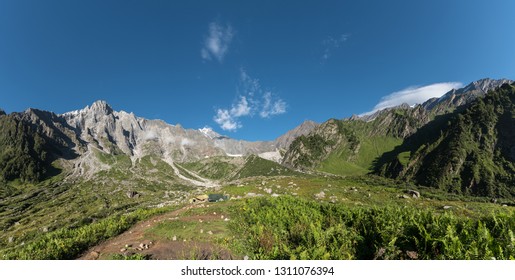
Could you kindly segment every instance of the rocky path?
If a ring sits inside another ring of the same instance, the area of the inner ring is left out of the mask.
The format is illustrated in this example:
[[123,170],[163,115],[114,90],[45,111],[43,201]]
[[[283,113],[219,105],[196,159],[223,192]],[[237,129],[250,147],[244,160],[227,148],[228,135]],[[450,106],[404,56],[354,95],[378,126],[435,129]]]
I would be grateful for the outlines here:
[[195,205],[190,205],[172,212],[166,213],[138,223],[125,232],[90,249],[78,259],[83,260],[109,259],[110,256],[117,254],[128,256],[135,254],[140,254],[151,259],[163,260],[176,259],[211,259],[216,253],[216,258],[221,259],[234,259],[230,252],[224,249],[217,248],[216,244],[205,241],[201,242],[191,240],[187,241],[174,239],[170,240],[163,238],[150,238],[144,234],[149,229],[164,221],[184,221],[201,220],[207,222],[221,218],[217,215],[185,216],[180,215],[193,208],[206,207],[202,204]]

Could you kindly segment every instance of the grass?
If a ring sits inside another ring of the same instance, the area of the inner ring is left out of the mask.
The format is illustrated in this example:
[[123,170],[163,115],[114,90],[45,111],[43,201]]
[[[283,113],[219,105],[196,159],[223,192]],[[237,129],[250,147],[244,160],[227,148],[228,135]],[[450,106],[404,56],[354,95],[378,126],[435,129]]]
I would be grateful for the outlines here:
[[339,175],[348,175],[352,176],[357,175],[363,175],[371,172],[374,161],[384,153],[392,150],[397,146],[401,144],[402,140],[394,137],[378,136],[373,136],[371,137],[362,137],[356,150],[352,151],[347,145],[343,145],[333,152],[323,161],[319,165],[317,169],[321,171]]
[[200,160],[201,161],[183,163],[181,164],[184,168],[195,171],[202,176],[210,179],[217,180],[228,179],[233,173],[237,171],[239,167],[233,163],[234,159],[223,157],[211,157],[211,158]]
[[233,209],[234,220],[231,224],[231,228],[235,235],[239,237],[240,246],[255,259],[493,259],[515,259],[515,212],[494,212],[479,218],[471,218],[448,212],[440,214],[432,211],[399,206],[373,207],[352,207],[323,203],[287,196],[276,198],[258,198],[249,200]]
[[86,225],[76,228],[63,228],[40,236],[31,241],[26,244],[20,245],[16,248],[11,248],[0,251],[0,257],[3,259],[25,259],[29,260],[42,259],[52,260],[65,259],[74,259],[90,247],[119,234],[126,230],[138,221],[148,218],[154,215],[173,210],[173,208],[161,208],[159,209],[141,209],[125,215],[116,215],[97,222]]
[[283,166],[275,162],[264,159],[254,155],[250,155],[252,156],[247,157],[245,164],[236,174],[232,179],[238,179],[251,177],[262,176],[283,176],[302,175],[297,172]]

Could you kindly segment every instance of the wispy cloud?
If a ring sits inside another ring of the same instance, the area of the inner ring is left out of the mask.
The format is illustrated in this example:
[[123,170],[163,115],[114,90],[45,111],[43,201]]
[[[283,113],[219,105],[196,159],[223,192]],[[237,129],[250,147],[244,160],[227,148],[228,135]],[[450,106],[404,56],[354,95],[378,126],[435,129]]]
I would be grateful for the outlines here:
[[286,112],[286,104],[283,100],[279,99],[273,100],[273,98],[271,92],[266,92],[263,96],[263,105],[261,110],[259,114],[263,118],[269,118],[272,116],[282,114]]
[[334,51],[338,49],[349,39],[350,35],[348,34],[342,34],[340,35],[335,37],[331,36],[329,36],[324,40],[322,42],[324,49],[322,56],[322,63],[325,63],[331,56]]
[[209,24],[209,35],[205,38],[203,46],[201,50],[201,57],[205,60],[210,60],[215,59],[222,62],[229,49],[229,46],[233,38],[235,33],[232,27],[228,24],[224,26],[216,21]]
[[373,110],[360,115],[367,115],[383,109],[400,105],[406,103],[411,106],[416,104],[420,104],[426,101],[431,98],[435,97],[439,97],[453,89],[461,88],[463,84],[459,82],[447,82],[443,83],[437,83],[425,86],[415,86],[409,87],[400,91],[394,92],[386,96],[382,97],[380,101],[373,109]]
[[240,83],[238,87],[238,91],[239,95],[236,101],[232,104],[230,108],[222,108],[216,110],[216,115],[212,118],[220,127],[222,129],[226,131],[236,131],[243,126],[240,118],[247,117],[252,117],[256,115],[264,119],[272,118],[274,116],[286,113],[287,105],[285,101],[284,101],[269,90],[264,90],[261,85],[258,79],[253,78],[247,74],[246,70],[240,69]]

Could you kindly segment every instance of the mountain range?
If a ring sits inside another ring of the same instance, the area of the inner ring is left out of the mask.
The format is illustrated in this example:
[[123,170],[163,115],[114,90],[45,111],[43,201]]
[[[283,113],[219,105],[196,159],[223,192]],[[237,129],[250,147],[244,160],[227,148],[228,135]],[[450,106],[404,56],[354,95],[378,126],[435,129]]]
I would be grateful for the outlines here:
[[[170,165],[177,176],[186,184],[209,185],[211,181],[203,177],[202,170],[210,170],[206,165],[210,158],[224,158],[223,162],[234,165],[243,165],[248,161],[235,159],[253,155],[280,163],[286,168],[312,173],[322,172],[337,175],[361,175],[369,173],[411,181],[418,184],[479,195],[499,196],[514,195],[508,186],[513,182],[513,129],[513,99],[511,93],[513,81],[505,80],[482,79],[471,83],[463,88],[452,90],[439,98],[433,98],[415,106],[406,104],[382,110],[366,116],[355,116],[345,119],[331,119],[321,124],[310,121],[306,121],[275,140],[254,142],[232,139],[215,132],[210,128],[188,129],[159,120],[148,120],[124,111],[117,111],[104,101],[98,101],[80,110],[60,114],[28,108],[25,112],[7,114],[0,110],[0,179],[5,182],[15,180],[37,182],[63,172],[69,176],[90,178],[102,171],[110,169],[110,165],[101,159],[107,156],[126,156],[134,166],[145,157],[158,159]],[[443,156],[451,150],[459,150],[457,158]],[[185,170],[184,166],[198,162],[196,170]],[[461,143],[464,138],[468,143],[443,145],[442,143]],[[502,188],[490,187],[504,181]],[[483,163],[490,167],[475,166]],[[481,174],[489,174],[484,180]]]

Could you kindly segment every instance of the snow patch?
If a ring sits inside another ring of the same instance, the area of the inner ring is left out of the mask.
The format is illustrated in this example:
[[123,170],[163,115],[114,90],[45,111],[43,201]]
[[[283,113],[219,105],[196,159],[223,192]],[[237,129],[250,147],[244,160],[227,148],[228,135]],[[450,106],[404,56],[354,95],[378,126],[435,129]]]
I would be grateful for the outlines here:
[[243,155],[241,154],[232,154],[226,153],[227,156],[232,157],[243,157]]
[[277,151],[269,152],[267,152],[258,154],[258,156],[264,159],[272,161],[279,163],[281,162],[282,158],[282,157],[279,151],[275,150]]

